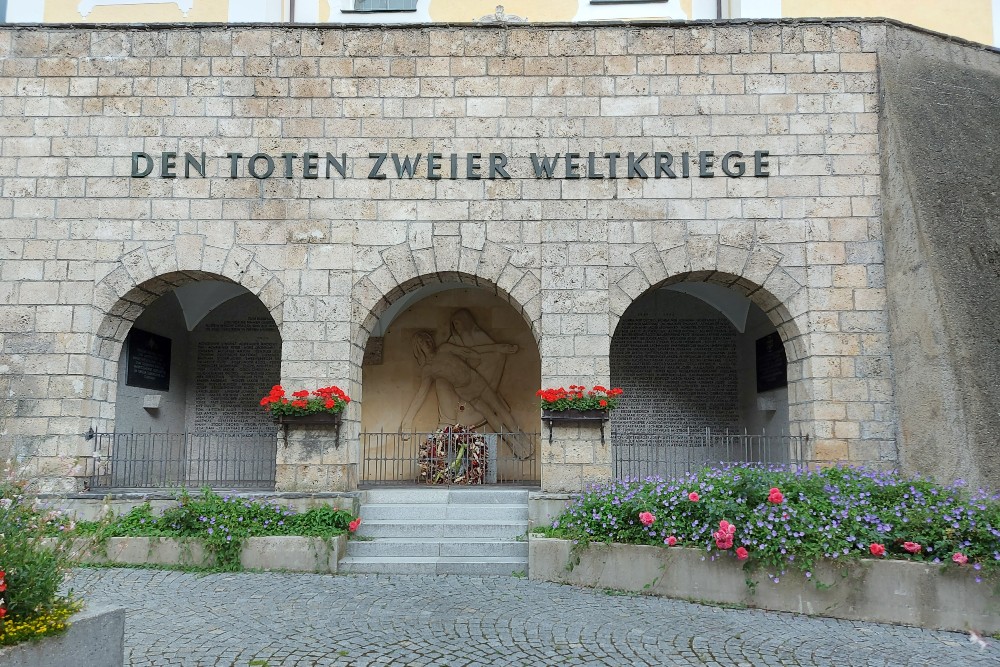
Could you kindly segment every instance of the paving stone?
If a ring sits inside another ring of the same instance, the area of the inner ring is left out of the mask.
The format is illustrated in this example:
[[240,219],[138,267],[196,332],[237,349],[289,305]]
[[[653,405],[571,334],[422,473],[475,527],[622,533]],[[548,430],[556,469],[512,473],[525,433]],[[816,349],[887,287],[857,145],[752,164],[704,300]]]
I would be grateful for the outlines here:
[[212,666],[249,667],[251,661],[271,667],[333,665],[516,665],[819,666],[951,665],[957,667],[996,666],[1000,661],[1000,644],[993,642],[981,651],[962,634],[743,609],[727,609],[647,596],[634,596],[506,577],[411,575],[329,575],[266,573],[201,574],[170,571],[123,569],[75,570],[67,585],[88,601],[126,606],[126,662],[133,667]]

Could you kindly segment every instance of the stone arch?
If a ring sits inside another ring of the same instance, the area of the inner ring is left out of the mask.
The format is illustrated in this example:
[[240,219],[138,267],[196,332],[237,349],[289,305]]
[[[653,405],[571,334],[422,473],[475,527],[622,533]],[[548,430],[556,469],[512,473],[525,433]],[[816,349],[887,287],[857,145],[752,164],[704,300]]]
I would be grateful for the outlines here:
[[426,285],[437,283],[460,283],[487,289],[509,303],[526,321],[536,342],[541,341],[541,282],[537,273],[512,263],[513,252],[498,244],[486,241],[478,248],[462,246],[459,237],[442,237],[450,240],[419,249],[413,248],[410,243],[402,243],[383,250],[380,254],[382,262],[354,285],[352,326],[353,362],[360,368],[365,346],[381,315],[399,298]]
[[199,280],[218,280],[235,283],[244,287],[264,304],[279,330],[282,323],[282,308],[285,292],[280,279],[256,260],[251,252],[237,247],[227,250],[205,245],[203,238],[178,236],[173,244],[156,248],[140,247],[123,256],[118,267],[99,281],[95,287],[93,305],[101,319],[95,333],[95,357],[115,363],[128,330],[143,309],[162,295],[182,285]]
[[790,369],[807,356],[804,335],[807,329],[803,320],[807,311],[807,289],[780,265],[781,254],[767,246],[757,245],[747,248],[717,244],[716,237],[694,238],[683,245],[661,251],[651,244],[632,254],[636,266],[611,287],[610,329],[613,333],[628,307],[640,296],[651,290],[682,282],[708,282],[726,287],[744,296],[761,309],[775,326],[785,345]]

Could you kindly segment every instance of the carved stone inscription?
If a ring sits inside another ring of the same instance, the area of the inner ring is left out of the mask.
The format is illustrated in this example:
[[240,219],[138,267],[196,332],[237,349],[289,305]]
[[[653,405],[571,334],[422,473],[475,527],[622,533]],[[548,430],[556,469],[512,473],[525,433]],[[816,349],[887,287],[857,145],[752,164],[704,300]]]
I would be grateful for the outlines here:
[[162,391],[169,391],[171,355],[171,342],[169,338],[138,329],[133,328],[129,335],[128,346],[126,384],[130,386]]
[[270,425],[270,419],[259,407],[259,400],[270,388],[267,378],[279,376],[280,348],[278,343],[269,341],[236,341],[205,341],[198,343],[196,355],[196,376],[194,394],[194,431],[233,434],[259,433]]

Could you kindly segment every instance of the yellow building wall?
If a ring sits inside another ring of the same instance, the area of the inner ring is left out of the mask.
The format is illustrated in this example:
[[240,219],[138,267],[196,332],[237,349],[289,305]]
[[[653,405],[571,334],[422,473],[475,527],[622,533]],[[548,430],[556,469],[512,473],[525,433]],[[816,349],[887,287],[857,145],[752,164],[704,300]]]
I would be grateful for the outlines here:
[[453,0],[432,0],[428,10],[434,22],[470,22],[485,16],[494,14],[498,5],[502,5],[506,14],[525,18],[533,22],[560,22],[573,20],[578,10],[578,0],[464,0],[457,2]]
[[782,17],[888,17],[936,31],[987,44],[993,44],[992,0],[951,0],[947,1],[927,0],[782,0]]
[[228,22],[229,0],[194,0],[192,7],[186,17],[174,1],[167,4],[149,3],[139,3],[132,5],[115,5],[105,6],[98,3],[84,19],[79,10],[80,0],[45,0],[44,22],[52,23],[146,23],[167,22],[171,23],[186,22]]

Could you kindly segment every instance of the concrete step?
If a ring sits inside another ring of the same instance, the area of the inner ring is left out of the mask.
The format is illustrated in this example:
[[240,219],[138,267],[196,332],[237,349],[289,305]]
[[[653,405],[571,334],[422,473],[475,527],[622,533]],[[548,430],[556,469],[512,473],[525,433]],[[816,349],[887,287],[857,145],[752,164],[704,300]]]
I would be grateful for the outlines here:
[[364,558],[392,557],[396,558],[413,557],[454,557],[479,558],[497,557],[506,558],[518,558],[527,561],[528,545],[526,541],[513,541],[469,538],[447,539],[423,538],[386,538],[368,541],[352,540],[348,542],[346,556]]
[[501,505],[522,504],[526,506],[529,490],[523,489],[491,488],[379,488],[364,491],[361,501],[362,505],[375,504],[454,504]]
[[426,520],[430,521],[453,520],[493,520],[506,522],[527,521],[528,513],[526,504],[458,504],[444,503],[440,504],[422,503],[418,504],[385,503],[381,504],[366,504],[361,507],[360,515],[363,519],[362,523],[373,520]]
[[361,537],[384,538],[430,538],[434,537],[457,538],[489,538],[503,540],[512,540],[527,535],[527,521],[460,520],[442,520],[438,521],[420,520],[372,520],[367,522],[363,521],[357,533]]
[[462,557],[430,557],[372,558],[347,556],[339,562],[338,573],[432,574],[454,574],[484,576],[506,576],[527,574],[527,559],[497,557],[469,559]]

